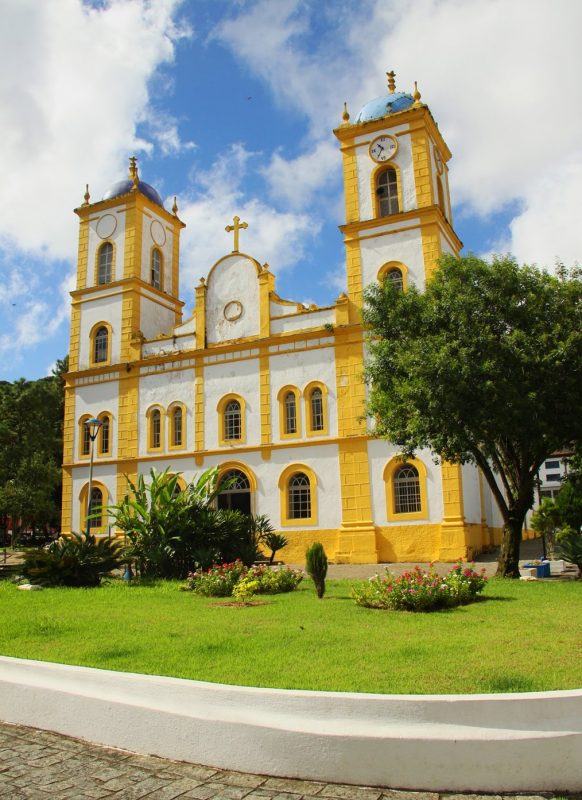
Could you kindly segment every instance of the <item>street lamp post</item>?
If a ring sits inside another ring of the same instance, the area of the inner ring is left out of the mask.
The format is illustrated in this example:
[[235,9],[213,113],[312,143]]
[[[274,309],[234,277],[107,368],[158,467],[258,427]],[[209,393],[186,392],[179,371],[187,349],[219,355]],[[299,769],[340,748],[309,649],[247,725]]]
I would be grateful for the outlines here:
[[92,487],[93,481],[93,470],[94,448],[94,443],[102,424],[101,420],[96,418],[92,418],[85,421],[84,425],[86,426],[90,440],[90,460],[89,479],[87,505],[86,526],[86,532],[89,533],[90,529],[89,518],[91,514]]

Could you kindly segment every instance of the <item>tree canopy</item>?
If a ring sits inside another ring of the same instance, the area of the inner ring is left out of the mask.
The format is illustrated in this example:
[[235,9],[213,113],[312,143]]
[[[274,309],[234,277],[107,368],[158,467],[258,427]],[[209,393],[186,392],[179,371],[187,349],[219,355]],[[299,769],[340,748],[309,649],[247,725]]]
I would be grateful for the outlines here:
[[482,470],[504,518],[504,534],[498,568],[499,575],[517,577],[521,531],[526,513],[533,503],[533,483],[541,463],[554,451],[582,440],[582,314],[580,273],[559,268],[556,277],[531,266],[519,266],[512,257],[497,257],[490,263],[473,255],[461,257],[445,255],[423,292],[413,285],[403,294],[389,280],[367,289],[364,320],[370,330],[367,375],[370,384],[369,413],[376,421],[376,433],[399,445],[405,456],[427,446],[438,457],[454,463],[474,462]]

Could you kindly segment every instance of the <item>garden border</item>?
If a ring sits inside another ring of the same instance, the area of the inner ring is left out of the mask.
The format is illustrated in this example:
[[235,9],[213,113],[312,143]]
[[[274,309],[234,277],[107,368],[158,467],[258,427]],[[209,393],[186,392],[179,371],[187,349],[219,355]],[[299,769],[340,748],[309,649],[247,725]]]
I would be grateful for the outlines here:
[[252,688],[103,670],[0,656],[0,719],[137,752],[252,773],[354,784],[437,791],[573,791],[582,789],[582,690],[490,695],[383,695]]

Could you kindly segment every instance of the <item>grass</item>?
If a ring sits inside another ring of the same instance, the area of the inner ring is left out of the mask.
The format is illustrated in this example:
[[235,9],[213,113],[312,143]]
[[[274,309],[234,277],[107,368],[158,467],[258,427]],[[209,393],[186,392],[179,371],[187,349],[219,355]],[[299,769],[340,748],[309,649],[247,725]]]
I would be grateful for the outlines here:
[[128,586],[117,580],[97,589],[53,589],[40,592],[22,592],[9,582],[0,582],[0,652],[4,655],[102,668],[235,684],[300,689],[419,694],[440,693],[518,692],[576,688],[582,687],[582,584],[578,582],[526,582],[490,580],[483,599],[472,605],[430,614],[378,611],[357,607],[350,597],[352,581],[329,581],[326,598],[317,601],[311,583],[306,581],[295,593],[265,597],[266,604],[246,607],[224,606],[221,601],[178,591],[177,583],[161,582],[151,586]]

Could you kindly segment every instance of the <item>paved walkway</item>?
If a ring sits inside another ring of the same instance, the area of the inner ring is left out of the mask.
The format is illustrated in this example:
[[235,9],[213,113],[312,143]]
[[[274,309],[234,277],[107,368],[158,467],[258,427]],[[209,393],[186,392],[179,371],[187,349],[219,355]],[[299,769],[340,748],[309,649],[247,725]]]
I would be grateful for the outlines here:
[[[415,792],[276,778],[220,770],[148,756],[143,756],[90,744],[56,734],[18,726],[0,723],[0,797],[15,800],[104,800],[110,799],[137,800],[144,797],[150,800],[262,800],[375,800],[465,800],[468,795],[445,793]],[[539,800],[560,796],[545,792],[526,796],[506,795],[470,795],[473,800],[483,797],[489,800],[520,797],[524,800]],[[582,794],[568,796],[570,800],[582,800]]]

